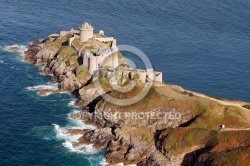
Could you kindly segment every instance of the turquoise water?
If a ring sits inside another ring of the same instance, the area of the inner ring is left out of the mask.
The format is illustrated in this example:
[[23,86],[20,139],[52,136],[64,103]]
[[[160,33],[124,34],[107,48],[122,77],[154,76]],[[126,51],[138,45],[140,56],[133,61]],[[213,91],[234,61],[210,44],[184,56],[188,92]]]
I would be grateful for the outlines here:
[[68,107],[69,102],[74,100],[72,96],[65,93],[40,97],[34,92],[27,88],[42,85],[56,86],[48,84],[49,78],[40,74],[37,68],[16,58],[16,54],[5,51],[4,47],[15,44],[23,46],[38,38],[45,38],[48,34],[55,33],[61,30],[68,30],[72,27],[76,28],[84,21],[90,21],[96,30],[103,29],[106,35],[114,36],[120,44],[127,44],[137,47],[145,52],[152,62],[155,70],[163,72],[164,82],[171,84],[177,84],[188,89],[229,99],[236,99],[250,101],[250,79],[249,75],[250,71],[250,1],[229,0],[218,2],[192,0],[187,2],[178,0],[160,1],[146,1],[139,0],[135,2],[115,1],[67,1],[63,0],[59,2],[44,1],[12,0],[1,0],[0,11],[0,120],[0,165],[98,165],[104,157],[105,152],[101,151],[93,154],[77,153],[65,147],[65,138],[58,136],[58,132],[53,124],[59,125],[61,127],[82,125],[68,119],[68,113],[78,108]]

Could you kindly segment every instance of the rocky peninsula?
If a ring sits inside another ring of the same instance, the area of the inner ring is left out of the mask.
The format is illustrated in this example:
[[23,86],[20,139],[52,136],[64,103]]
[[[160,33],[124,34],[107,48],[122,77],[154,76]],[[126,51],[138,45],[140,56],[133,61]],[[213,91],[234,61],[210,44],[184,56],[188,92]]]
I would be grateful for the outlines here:
[[[57,93],[61,91],[67,91],[76,96],[76,100],[75,104],[83,108],[81,112],[71,114],[72,118],[84,121],[87,124],[95,125],[98,129],[92,130],[69,129],[67,133],[83,135],[72,145],[78,147],[82,144],[92,144],[97,149],[106,148],[106,161],[111,165],[115,165],[122,162],[126,165],[132,164],[141,165],[169,166],[184,165],[247,165],[250,161],[250,116],[249,103],[236,101],[232,101],[211,97],[184,89],[175,85],[169,85],[162,83],[159,72],[154,72],[155,76],[160,76],[152,81],[152,86],[146,96],[139,101],[130,105],[123,106],[112,103],[105,99],[105,94],[119,99],[127,99],[136,96],[148,82],[144,80],[143,74],[137,75],[132,72],[132,76],[124,76],[124,72],[131,69],[124,59],[122,53],[117,50],[116,44],[116,40],[106,37],[103,31],[91,34],[92,29],[90,25],[82,25],[79,30],[63,31],[58,34],[51,35],[46,39],[40,39],[27,46],[24,59],[28,62],[39,67],[45,75],[51,75],[51,81],[59,82],[58,90],[49,91],[47,88],[40,92],[41,95],[48,92]],[[84,58],[93,56],[97,57],[105,54],[112,56],[112,68],[115,62],[123,72],[122,76],[118,71],[118,85],[125,86],[131,81],[136,83],[130,91],[122,92],[117,89],[112,85],[113,79],[109,73],[114,70],[106,66],[90,66],[84,64]],[[95,83],[97,79],[104,90],[104,94],[99,94]],[[98,67],[102,69],[93,77],[95,71],[94,67]],[[80,33],[87,29],[87,35]],[[99,54],[100,49],[104,51]],[[106,49],[107,45],[110,50]]]

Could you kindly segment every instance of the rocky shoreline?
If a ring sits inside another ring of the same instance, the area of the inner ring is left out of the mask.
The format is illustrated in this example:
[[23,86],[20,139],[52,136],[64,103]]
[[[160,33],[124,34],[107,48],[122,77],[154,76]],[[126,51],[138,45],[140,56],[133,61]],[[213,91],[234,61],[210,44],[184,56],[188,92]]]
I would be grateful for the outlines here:
[[[250,114],[249,110],[231,105],[226,106],[220,103],[184,90],[177,86],[173,86],[162,84],[154,84],[149,93],[146,97],[137,103],[126,107],[114,105],[106,101],[103,97],[98,94],[96,89],[86,68],[81,64],[82,60],[79,56],[69,56],[75,53],[67,46],[67,42],[72,34],[68,34],[51,41],[48,39],[42,39],[34,41],[31,45],[27,46],[24,59],[28,62],[37,66],[45,65],[42,71],[45,75],[51,75],[51,81],[55,81],[59,83],[58,90],[53,91],[45,90],[41,91],[40,94],[50,93],[57,93],[60,91],[67,91],[75,95],[77,99],[75,104],[84,108],[81,112],[71,114],[71,118],[81,120],[88,124],[96,125],[98,129],[92,130],[69,129],[68,133],[73,134],[83,134],[73,146],[78,146],[82,144],[92,144],[97,149],[107,148],[106,160],[111,166],[119,163],[143,165],[155,165],[159,166],[168,165],[172,166],[181,165],[215,165],[232,163],[236,162],[242,164],[249,163],[250,153],[250,133],[247,131],[220,131],[220,125],[237,128],[241,127],[246,128],[250,127]],[[122,96],[119,92],[115,91],[105,84],[106,76],[100,78],[106,88],[106,92],[113,96]],[[233,159],[228,155],[230,153],[234,154]],[[132,94],[126,94],[122,97],[130,96]]]

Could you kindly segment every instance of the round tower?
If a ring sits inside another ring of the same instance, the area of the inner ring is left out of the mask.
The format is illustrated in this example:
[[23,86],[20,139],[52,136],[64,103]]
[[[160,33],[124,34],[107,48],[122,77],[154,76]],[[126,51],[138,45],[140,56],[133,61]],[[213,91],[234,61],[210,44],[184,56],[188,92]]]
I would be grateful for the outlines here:
[[93,33],[94,29],[89,23],[85,22],[85,24],[84,22],[80,28],[79,26],[80,32],[80,42],[82,43],[87,41],[88,39],[93,37]]

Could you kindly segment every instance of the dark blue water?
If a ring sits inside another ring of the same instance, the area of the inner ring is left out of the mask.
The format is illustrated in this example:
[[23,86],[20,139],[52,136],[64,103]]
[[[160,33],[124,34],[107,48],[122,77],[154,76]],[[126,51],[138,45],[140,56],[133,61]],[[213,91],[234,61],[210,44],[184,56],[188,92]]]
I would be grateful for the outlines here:
[[163,72],[164,82],[171,84],[177,84],[188,89],[229,99],[236,99],[250,101],[250,76],[250,2],[246,0],[208,1],[189,0],[191,1],[171,0],[163,1],[159,0],[151,1],[146,0],[130,1],[99,1],[95,0],[89,1],[80,0],[76,1],[70,1],[62,0],[58,2],[45,0],[41,1],[35,0],[31,1],[25,0],[0,0],[0,114],[0,165],[97,165],[104,155],[103,150],[93,155],[72,152],[63,146],[63,140],[57,139],[55,129],[52,124],[57,124],[64,127],[71,123],[67,115],[73,108],[68,107],[68,103],[72,100],[72,95],[62,94],[39,97],[35,91],[29,91],[27,87],[47,84],[50,79],[39,74],[38,69],[17,59],[15,54],[3,50],[4,47],[12,44],[25,45],[38,38],[44,38],[51,33],[56,33],[60,30],[68,30],[72,27],[76,28],[84,21],[90,21],[96,30],[103,29],[106,35],[114,36],[120,44],[126,44],[134,46],[144,51],[150,59],[155,70]]

